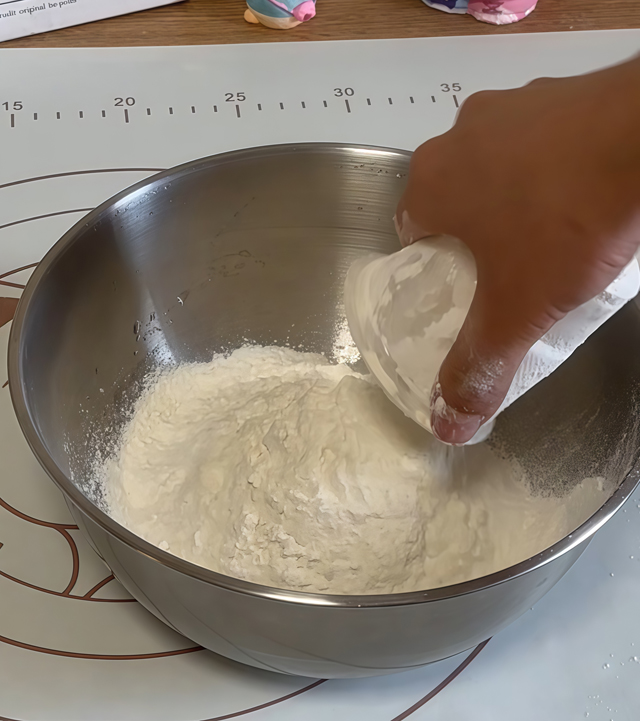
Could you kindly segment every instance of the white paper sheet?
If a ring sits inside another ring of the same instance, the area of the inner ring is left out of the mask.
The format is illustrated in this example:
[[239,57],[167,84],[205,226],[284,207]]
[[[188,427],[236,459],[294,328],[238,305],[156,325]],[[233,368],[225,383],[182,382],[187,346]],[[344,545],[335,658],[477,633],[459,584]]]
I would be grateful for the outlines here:
[[181,1],[182,0],[0,0],[0,42],[8,40],[99,20]]

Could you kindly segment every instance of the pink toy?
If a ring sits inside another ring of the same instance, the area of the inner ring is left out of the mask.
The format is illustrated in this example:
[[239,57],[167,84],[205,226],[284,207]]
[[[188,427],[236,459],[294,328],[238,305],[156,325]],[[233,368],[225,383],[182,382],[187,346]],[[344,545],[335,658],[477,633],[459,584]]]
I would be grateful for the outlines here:
[[538,0],[422,0],[429,6],[452,13],[468,13],[480,21],[498,25],[516,22],[528,16],[535,8]]
[[276,29],[289,29],[313,18],[316,13],[315,0],[247,0],[247,9],[244,16],[247,21],[255,24],[260,23],[268,27]]

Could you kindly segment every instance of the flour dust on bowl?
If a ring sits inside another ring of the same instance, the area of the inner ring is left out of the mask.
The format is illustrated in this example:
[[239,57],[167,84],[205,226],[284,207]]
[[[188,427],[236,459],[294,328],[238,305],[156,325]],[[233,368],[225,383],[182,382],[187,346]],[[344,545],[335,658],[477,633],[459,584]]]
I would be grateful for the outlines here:
[[[224,656],[259,668],[314,677],[356,677],[398,672],[438,660],[478,645],[526,611],[566,573],[596,532],[627,499],[637,482],[640,321],[635,299],[601,328],[558,370],[499,416],[489,450],[516,469],[536,497],[568,498],[585,479],[601,479],[605,500],[594,512],[585,509],[578,528],[539,554],[480,578],[422,590],[341,594],[280,589],[270,581],[242,580],[175,556],[134,533],[109,515],[102,485],[95,483],[95,466],[110,456],[152,374],[159,368],[204,362],[247,345],[285,347],[309,354],[321,354],[331,363],[349,362],[355,371],[363,371],[347,328],[342,299],[344,279],[353,261],[371,252],[391,253],[398,248],[392,219],[408,167],[408,153],[367,147],[315,144],[251,149],[203,159],[154,176],[117,195],[84,218],[53,247],[31,277],[16,314],[9,345],[10,390],[20,425],[37,458],[64,494],[79,527],[127,590],[156,616],[187,637]],[[401,483],[390,471],[389,484]]]

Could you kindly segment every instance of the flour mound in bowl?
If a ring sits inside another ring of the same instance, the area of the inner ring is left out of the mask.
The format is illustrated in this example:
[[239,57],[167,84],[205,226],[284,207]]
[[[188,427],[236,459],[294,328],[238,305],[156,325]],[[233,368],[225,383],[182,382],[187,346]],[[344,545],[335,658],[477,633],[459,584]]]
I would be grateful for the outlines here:
[[340,594],[394,593],[439,587],[479,577],[517,563],[555,543],[597,509],[605,499],[599,481],[590,478],[564,499],[531,495],[525,484],[514,479],[510,466],[482,446],[449,450],[397,409],[370,377],[358,374],[346,365],[332,365],[322,356],[284,348],[249,346],[206,363],[183,365],[157,375],[139,398],[114,456],[100,469],[111,516],[147,541],[186,560],[236,578],[283,589]]

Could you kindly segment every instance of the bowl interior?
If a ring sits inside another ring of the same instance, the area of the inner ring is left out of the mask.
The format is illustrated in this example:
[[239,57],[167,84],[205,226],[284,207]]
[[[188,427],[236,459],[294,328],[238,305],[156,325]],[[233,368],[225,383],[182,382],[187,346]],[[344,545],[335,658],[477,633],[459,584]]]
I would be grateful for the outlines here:
[[[167,363],[209,360],[214,352],[232,349],[246,342],[283,345],[326,354],[333,362],[358,360],[346,323],[342,298],[343,281],[352,260],[370,251],[391,252],[398,248],[392,220],[409,165],[406,152],[323,145],[258,149],[205,159],[144,181],[97,209],[65,235],[37,269],[26,290],[12,339],[12,395],[20,394],[47,467],[70,479],[99,507],[102,497],[88,479],[97,454],[108,452],[150,369]],[[554,374],[523,397],[500,417],[492,443],[497,452],[516,461],[533,486],[542,492],[565,494],[585,477],[602,476],[613,493],[637,460],[640,380],[640,313],[635,300],[608,322]]]

